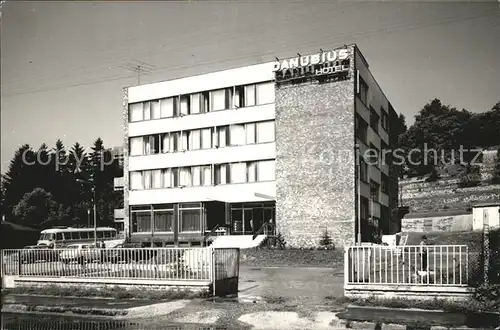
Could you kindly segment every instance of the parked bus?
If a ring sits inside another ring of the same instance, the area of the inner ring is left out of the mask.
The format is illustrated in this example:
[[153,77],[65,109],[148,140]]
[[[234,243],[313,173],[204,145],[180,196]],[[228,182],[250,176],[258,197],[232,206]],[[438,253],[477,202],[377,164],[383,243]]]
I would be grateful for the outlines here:
[[37,244],[60,248],[70,244],[90,244],[94,243],[94,231],[97,235],[97,242],[104,241],[106,248],[112,248],[124,243],[124,239],[119,237],[116,229],[109,227],[101,227],[96,229],[92,228],[82,228],[60,227],[42,230]]

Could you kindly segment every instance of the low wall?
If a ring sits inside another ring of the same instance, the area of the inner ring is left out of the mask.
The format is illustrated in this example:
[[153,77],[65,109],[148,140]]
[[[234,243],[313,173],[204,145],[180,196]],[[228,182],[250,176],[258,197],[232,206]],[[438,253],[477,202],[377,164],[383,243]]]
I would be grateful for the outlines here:
[[214,292],[214,284],[208,281],[172,281],[150,280],[114,279],[79,279],[57,278],[47,278],[16,276],[4,276],[2,279],[2,288],[6,289],[24,287],[35,288],[55,286],[67,288],[72,287],[94,289],[98,291],[105,288],[114,287],[118,287],[126,289],[154,291],[183,290],[200,293],[206,292],[212,295],[221,297],[228,296],[238,296],[238,277],[228,278],[215,281],[215,295]]
[[402,219],[402,232],[420,232],[453,231],[471,231],[473,228],[473,214],[462,214],[460,215],[439,216],[427,217],[416,217],[408,216]]
[[379,285],[361,284],[359,285],[346,285],[344,288],[344,294],[346,297],[367,299],[373,297],[381,299],[388,299],[399,298],[421,300],[433,300],[437,298],[456,301],[464,301],[470,298],[474,291],[470,288],[466,287],[456,287],[442,286],[426,285],[416,286],[394,285]]

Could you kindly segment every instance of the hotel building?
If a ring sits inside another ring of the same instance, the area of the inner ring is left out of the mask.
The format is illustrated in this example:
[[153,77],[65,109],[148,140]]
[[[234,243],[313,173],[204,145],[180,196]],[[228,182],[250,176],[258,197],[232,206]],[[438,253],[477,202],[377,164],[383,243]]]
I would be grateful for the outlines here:
[[398,117],[368,69],[368,65],[356,46],[350,45],[326,52],[167,81],[125,88],[123,97],[124,141],[124,231],[131,241],[159,245],[203,245],[206,232],[218,225],[227,224],[232,235],[255,233],[265,223],[271,221],[291,247],[316,247],[323,232],[327,229],[337,247],[353,244],[359,231],[367,241],[370,221],[387,233],[397,231],[398,221],[392,212],[397,206],[397,178],[391,165],[358,161],[358,149],[362,154],[369,148],[380,151],[391,147],[390,122]]

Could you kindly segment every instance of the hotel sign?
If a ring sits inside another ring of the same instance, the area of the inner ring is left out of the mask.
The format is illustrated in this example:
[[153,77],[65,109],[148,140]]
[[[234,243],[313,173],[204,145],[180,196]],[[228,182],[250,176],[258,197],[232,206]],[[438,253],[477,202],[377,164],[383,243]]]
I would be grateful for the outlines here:
[[275,78],[277,82],[282,82],[308,78],[319,77],[331,75],[336,75],[342,73],[348,73],[350,68],[350,54],[349,49],[341,49],[333,50],[310,55],[301,56],[274,62],[273,70],[275,73]]

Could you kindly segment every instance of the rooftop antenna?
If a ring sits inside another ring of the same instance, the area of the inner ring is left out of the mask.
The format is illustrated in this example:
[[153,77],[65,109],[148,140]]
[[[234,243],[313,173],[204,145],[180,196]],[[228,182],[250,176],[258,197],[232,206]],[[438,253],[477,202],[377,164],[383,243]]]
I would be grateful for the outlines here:
[[124,65],[120,65],[120,67],[125,69],[129,71],[136,72],[137,74],[137,85],[140,85],[140,82],[141,74],[148,75],[150,75],[152,71],[156,68],[156,66],[140,61],[136,60],[132,60],[131,62]]

